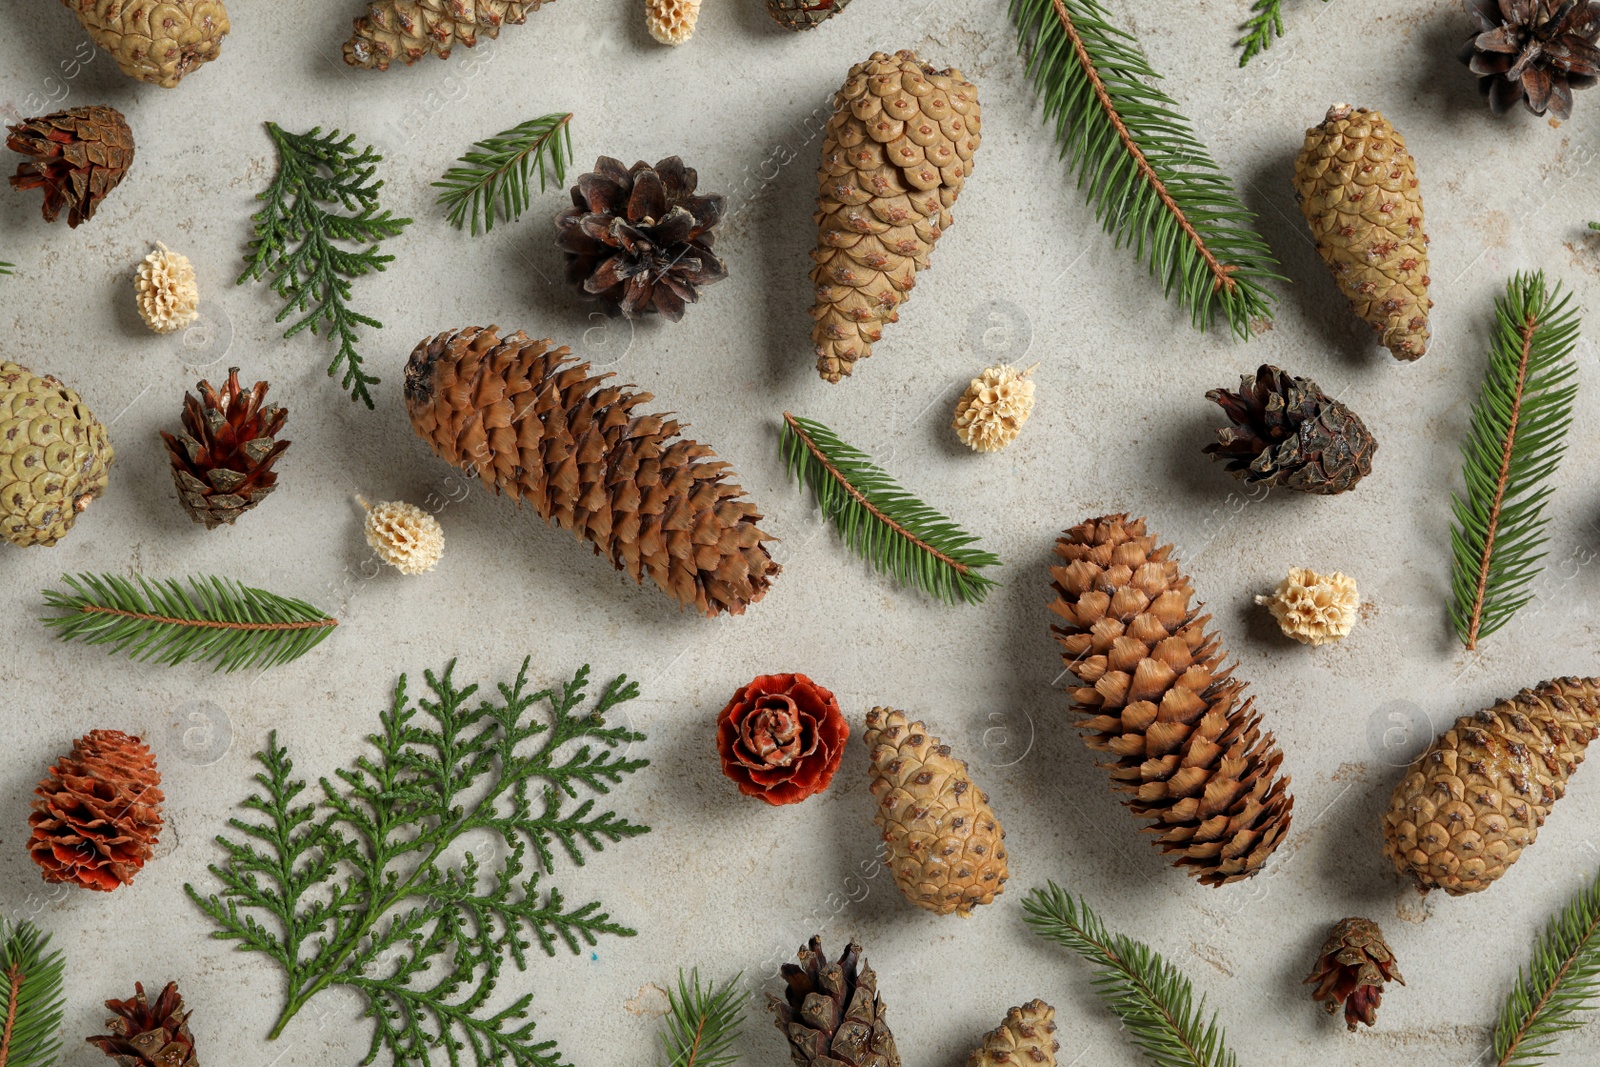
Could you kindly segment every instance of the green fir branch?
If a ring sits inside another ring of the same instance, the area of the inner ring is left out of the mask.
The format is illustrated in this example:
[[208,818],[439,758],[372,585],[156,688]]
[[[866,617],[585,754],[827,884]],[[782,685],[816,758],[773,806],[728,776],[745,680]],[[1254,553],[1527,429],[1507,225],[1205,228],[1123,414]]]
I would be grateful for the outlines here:
[[661,1036],[665,1056],[665,1067],[730,1067],[739,1061],[739,1055],[732,1050],[744,1024],[748,994],[735,988],[741,976],[736,976],[719,986],[709,983],[702,985],[697,968],[686,977],[680,970],[676,990],[668,992],[669,1008]]
[[50,937],[25,920],[14,924],[0,919],[0,1067],[51,1067],[57,1062],[62,1044],[61,1030],[65,1012],[64,975],[65,963],[63,953],[49,951]]
[[329,987],[344,987],[363,998],[374,1029],[365,1064],[386,1054],[394,1064],[494,1067],[557,1067],[562,1061],[553,1041],[536,1041],[529,993],[494,1011],[485,1006],[508,961],[523,971],[532,945],[553,957],[559,945],[576,954],[605,936],[634,936],[593,902],[571,907],[558,888],[542,884],[552,873],[554,839],[577,865],[606,846],[650,831],[610,812],[595,816],[588,801],[569,814],[562,803],[586,792],[601,796],[649,763],[614,751],[646,738],[625,726],[607,725],[606,716],[639,693],[637,685],[620,676],[587,709],[588,666],[559,687],[529,692],[526,659],[514,682],[497,686],[498,700],[477,698],[478,685],[456,686],[453,661],[442,674],[424,673],[429,695],[412,700],[403,675],[368,752],[320,783],[321,801],[301,801],[306,787],[274,733],[261,753],[256,792],[243,803],[250,817],[229,819],[230,834],[217,838],[226,858],[209,869],[222,884],[219,895],[184,888],[217,927],[212,936],[274,959],[286,972],[285,1004],[269,1036],[276,1039],[305,1005]]
[[1560,283],[1550,290],[1542,273],[1516,275],[1496,304],[1496,321],[1485,379],[1462,450],[1465,494],[1452,496],[1453,600],[1450,617],[1467,650],[1504,625],[1514,613],[1533,598],[1532,583],[1540,571],[1548,521],[1543,512],[1553,488],[1547,483],[1562,459],[1577,390],[1575,351],[1581,323]]
[[1225,1035],[1214,1013],[1206,1019],[1204,997],[1196,1006],[1191,980],[1151,948],[1124,935],[1111,933],[1085,902],[1066,893],[1052,882],[1046,889],[1035,889],[1024,901],[1027,923],[1037,935],[1071,949],[1095,966],[1094,989],[1122,1021],[1137,1046],[1156,1067],[1236,1067],[1236,1055],[1226,1047]]
[[531,179],[536,170],[541,193],[547,188],[547,172],[559,188],[566,183],[566,167],[572,156],[570,123],[573,113],[554,113],[524,122],[476,144],[432,186],[442,189],[436,203],[447,209],[447,222],[461,230],[470,218],[472,236],[491,231],[496,221],[516,221],[532,202]]
[[321,643],[338,624],[335,619],[308,604],[216,576],[187,577],[187,589],[176,579],[153,580],[137,574],[132,580],[105,573],[61,577],[68,591],[46,590],[43,594],[48,606],[63,613],[42,619],[63,641],[82,640],[91,645],[111,645],[111,653],[126,652],[131,659],[174,665],[192,661],[215,661],[214,669],[230,671],[249,667],[270,668],[298,659]]
[[1595,879],[1574,896],[1563,909],[1549,920],[1526,971],[1521,970],[1503,1009],[1492,1040],[1496,1067],[1534,1067],[1557,1055],[1548,1048],[1562,1034],[1585,1025],[1600,993],[1600,878]]
[[1259,54],[1270,49],[1277,39],[1283,37],[1285,33],[1281,11],[1283,0],[1255,0],[1251,16],[1244,27],[1244,34],[1236,44],[1243,49],[1239,64],[1242,68]]
[[[246,260],[247,266],[235,284],[271,277],[271,288],[288,302],[275,318],[278,323],[299,315],[284,333],[286,339],[308,329],[314,334],[325,332],[338,346],[327,373],[332,378],[342,364],[345,368],[342,384],[354,399],[374,408],[369,388],[381,380],[363,371],[363,358],[356,349],[359,325],[379,330],[383,323],[350,308],[351,280],[385,268],[395,257],[379,253],[381,240],[399,235],[412,219],[394,218],[388,210],[379,211],[378,194],[384,183],[374,178],[376,164],[384,158],[371,147],[355,150],[353,135],[339,139],[339,130],[323,137],[319,126],[304,134],[292,134],[269,122],[266,127],[278,151],[279,171],[270,186],[256,198],[268,204],[253,217],[255,231]],[[371,246],[351,251],[342,245],[353,242]]]
[[785,412],[780,447],[790,477],[799,485],[810,484],[824,513],[831,519],[850,549],[902,585],[914,586],[947,603],[980,603],[997,583],[981,571],[1000,564],[999,556],[973,547],[980,539],[962,530],[953,521],[910,494],[859,450],[845,443],[824,425]]
[[0,276],[10,276],[15,274],[15,265],[4,261],[0,261]]
[[1272,319],[1274,296],[1264,284],[1283,277],[1267,243],[1255,229],[1255,216],[1244,204],[1172,99],[1152,83],[1159,78],[1129,33],[1113,25],[1098,0],[1011,0],[1011,13],[1018,26],[1019,46],[1070,171],[1116,245],[1127,245],[1161,282],[1164,293],[1189,311],[1194,328],[1205,331],[1222,315],[1236,337],[1248,340],[1256,323]]

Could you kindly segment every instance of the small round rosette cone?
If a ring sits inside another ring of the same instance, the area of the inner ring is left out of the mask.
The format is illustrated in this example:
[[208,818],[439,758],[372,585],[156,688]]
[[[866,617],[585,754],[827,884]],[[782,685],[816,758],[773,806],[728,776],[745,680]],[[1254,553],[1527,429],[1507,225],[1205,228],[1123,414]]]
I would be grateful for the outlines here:
[[737,690],[718,717],[717,744],[724,774],[736,783],[741,793],[777,806],[797,803],[827,788],[839,768],[850,730],[833,693],[801,673],[763,675]]

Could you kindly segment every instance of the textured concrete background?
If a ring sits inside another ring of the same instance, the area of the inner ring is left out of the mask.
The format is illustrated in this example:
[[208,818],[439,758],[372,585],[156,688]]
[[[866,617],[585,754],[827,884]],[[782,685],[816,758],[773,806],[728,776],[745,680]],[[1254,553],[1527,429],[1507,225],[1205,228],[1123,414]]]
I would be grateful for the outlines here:
[[[1114,0],[1249,203],[1289,274],[1275,328],[1247,346],[1194,333],[1126,252],[1114,249],[1061,171],[998,0],[865,0],[803,38],[777,31],[755,0],[711,0],[694,42],[673,52],[648,40],[636,0],[564,0],[476,51],[383,74],[347,71],[337,56],[358,2],[237,0],[223,57],[171,92],[125,80],[55,3],[12,3],[0,39],[0,110],[8,118],[104,102],[125,111],[139,139],[138,163],[95,220],[76,232],[40,221],[37,195],[0,194],[0,253],[22,272],[0,282],[1,354],[71,382],[110,427],[118,456],[110,490],[59,548],[0,551],[0,669],[6,752],[0,759],[0,909],[47,927],[70,956],[69,1065],[100,1061],[77,1037],[100,1029],[102,999],[178,977],[206,1060],[260,1067],[355,1064],[369,1035],[353,997],[326,993],[275,1043],[264,1039],[284,992],[277,966],[219,943],[180,889],[220,857],[211,840],[250,789],[251,755],[274,727],[313,779],[358,756],[397,677],[460,658],[461,679],[507,680],[527,654],[541,683],[590,661],[601,678],[628,671],[645,689],[631,711],[654,766],[615,794],[616,808],[656,828],[557,878],[573,900],[598,898],[641,935],[509,974],[500,992],[532,991],[541,1031],[578,1064],[651,1063],[663,986],[685,965],[773,990],[768,974],[812,933],[864,941],[908,1065],[955,1065],[1010,1005],[1040,995],[1059,1006],[1064,1063],[1129,1066],[1140,1059],[1091,992],[1086,967],[1023,929],[1020,898],[1048,878],[1086,894],[1114,927],[1143,936],[1189,973],[1222,1016],[1243,1064],[1467,1066],[1483,1057],[1489,1027],[1542,919],[1596,869],[1600,772],[1583,772],[1533,848],[1503,883],[1475,899],[1420,898],[1385,869],[1375,822],[1402,764],[1453,717],[1553,675],[1597,673],[1600,500],[1588,463],[1600,441],[1595,346],[1586,339],[1571,456],[1555,481],[1549,562],[1536,602],[1474,655],[1464,655],[1447,626],[1449,499],[1495,298],[1511,271],[1543,266],[1592,310],[1600,290],[1600,245],[1582,227],[1592,217],[1600,92],[1580,95],[1573,123],[1491,118],[1453,54],[1469,29],[1455,0],[1287,0],[1290,37],[1243,72],[1232,46],[1247,0]],[[780,537],[785,574],[748,617],[707,623],[629,584],[567,537],[453,477],[410,432],[397,389],[405,356],[425,334],[490,321],[568,342],[659,396],[734,464]],[[1061,528],[1115,509],[1145,513],[1176,544],[1285,750],[1297,797],[1295,829],[1264,876],[1222,891],[1191,884],[1144,842],[1070,727],[1048,628],[1046,559]],[[962,69],[980,86],[985,143],[930,274],[856,379],[830,388],[813,376],[805,310],[817,126],[851,62],[899,46]],[[736,685],[776,670],[803,670],[835,690],[855,722],[873,702],[911,708],[968,758],[1008,827],[1014,880],[1002,900],[964,923],[911,909],[877,869],[864,748],[856,740],[830,793],[780,811],[738,797],[713,757],[711,720]],[[733,208],[718,245],[732,273],[678,324],[608,325],[561,285],[550,217],[565,199],[551,190],[522,221],[475,240],[444,225],[428,185],[473,140],[552,110],[573,110],[577,159],[683,157]],[[370,414],[321,375],[331,349],[312,336],[282,341],[266,287],[234,288],[255,196],[274,172],[265,122],[342,128],[384,150],[385,206],[414,219],[387,274],[358,282],[353,303],[386,321],[362,346],[383,381]],[[1309,243],[1287,181],[1303,133],[1336,99],[1384,109],[1418,156],[1432,239],[1436,340],[1420,364],[1397,365],[1347,311]],[[222,572],[338,611],[340,631],[312,656],[262,675],[142,666],[55,641],[34,621],[57,574]],[[980,608],[946,608],[891,586],[849,555],[782,473],[775,440],[785,408],[828,422],[1003,554],[1005,586]],[[22,849],[30,791],[49,761],[94,726],[143,732],[158,751],[170,801],[160,860],[115,895],[47,891]],[[1220,418],[1202,396],[1267,360],[1312,377],[1363,415],[1382,443],[1373,475],[1336,500],[1246,493],[1198,453]],[[237,364],[291,409],[280,491],[235,529],[206,533],[177,507],[156,430],[175,425],[184,388]],[[1298,986],[1329,923],[1349,913],[1381,921],[1411,984],[1387,996],[1378,1030],[1349,1039]],[[1362,585],[1365,621],[1339,646],[1312,651],[1286,641],[1251,600],[1295,565],[1346,570]],[[947,427],[965,380],[1000,358],[1038,363],[1038,410],[1017,446],[999,458],[968,454]],[[439,505],[450,544],[441,568],[423,579],[372,571],[353,495]],[[133,310],[131,273],[157,239],[192,257],[203,287],[206,330],[163,339],[145,331]],[[753,1065],[785,1062],[779,1039],[757,1012],[739,1046]],[[1600,1054],[1600,1030],[1562,1040],[1574,1064]]]

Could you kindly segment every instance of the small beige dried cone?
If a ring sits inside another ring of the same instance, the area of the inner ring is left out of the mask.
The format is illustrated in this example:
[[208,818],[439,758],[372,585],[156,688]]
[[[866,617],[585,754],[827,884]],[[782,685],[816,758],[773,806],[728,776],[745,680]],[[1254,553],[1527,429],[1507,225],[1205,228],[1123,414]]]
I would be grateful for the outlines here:
[[164,334],[174,332],[191,324],[199,317],[199,296],[195,272],[189,259],[180,253],[172,252],[163,242],[157,242],[157,247],[136,267],[135,286],[137,307],[144,322],[153,332]]
[[983,792],[973,782],[964,763],[954,758],[950,748],[928,732],[923,722],[910,723],[902,711],[877,706],[867,714],[865,741],[871,753],[870,788],[879,805],[874,821],[882,832],[886,861],[899,888],[910,902],[935,914],[968,916],[976,905],[989,904],[1001,893],[1009,875],[1004,833]]
[[695,31],[702,0],[645,0],[647,30],[657,42],[668,45],[678,45],[687,42]]
[[1060,1044],[1056,1039],[1055,1009],[1043,1001],[1036,999],[1026,1004],[1011,1009],[1002,1024],[985,1036],[982,1046],[973,1052],[967,1062],[967,1067],[1055,1067]]

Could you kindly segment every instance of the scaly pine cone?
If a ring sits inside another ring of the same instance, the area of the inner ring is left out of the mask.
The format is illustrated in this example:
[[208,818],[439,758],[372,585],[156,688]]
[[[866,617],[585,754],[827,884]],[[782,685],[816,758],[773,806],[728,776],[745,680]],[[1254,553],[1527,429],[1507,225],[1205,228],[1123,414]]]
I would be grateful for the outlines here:
[[613,565],[641,583],[646,575],[670,597],[707,615],[738,614],[763,597],[780,568],[763,543],[773,539],[757,526],[762,517],[709,446],[681,436],[678,420],[634,411],[653,395],[605,383],[611,374],[596,375],[567,348],[517,332],[502,339],[494,326],[443,333],[419,343],[406,369],[405,396],[413,428],[448,464],[479,474],[486,488],[532,506],[542,519],[592,543]]
[[1479,78],[1479,86],[1495,115],[1504,115],[1520,101],[1536,116],[1548,113],[1563,121],[1571,118],[1574,90],[1590,87],[1600,80],[1600,4],[1587,0],[1519,0],[1510,4],[1493,0],[1464,0],[1464,6],[1478,28],[1458,56]]
[[990,807],[988,797],[975,786],[964,763],[953,758],[950,747],[928,732],[923,722],[910,723],[902,711],[877,706],[867,714],[865,740],[871,755],[871,792],[879,803],[874,821],[882,833],[886,861],[900,890],[912,904],[939,915],[969,915],[975,906],[991,903],[1002,892],[1009,875],[1003,830]]
[[1412,766],[1395,789],[1383,820],[1384,852],[1400,874],[1412,876],[1422,893],[1437,887],[1454,896],[1482,891],[1498,880],[1533,842],[1556,801],[1563,797],[1568,779],[1584,758],[1586,747],[1600,732],[1600,678],[1551,680],[1477,713],[1461,717]]
[[1342,919],[1334,926],[1319,953],[1316,965],[1304,984],[1314,984],[1313,999],[1322,1003],[1330,1016],[1343,1007],[1347,1029],[1354,1033],[1360,1024],[1374,1026],[1386,982],[1393,981],[1405,985],[1391,950],[1376,923],[1360,917]]
[[1293,172],[1296,195],[1321,255],[1356,314],[1382,336],[1382,343],[1398,360],[1413,361],[1424,355],[1430,339],[1428,256],[1423,207],[1414,160],[1399,133],[1379,111],[1335,103],[1321,125],[1309,129]]
[[349,65],[385,71],[396,57],[409,67],[430,52],[446,60],[456,44],[475,48],[480,30],[488,38],[497,40],[502,24],[520,25],[525,22],[527,14],[554,0],[369,0],[368,13],[354,21],[354,32],[343,46],[344,61]]
[[797,954],[802,965],[784,964],[781,972],[787,984],[784,999],[768,995],[778,1029],[785,1035],[795,1067],[902,1067],[878,992],[876,975],[861,957],[861,947],[852,941],[839,959],[830,963],[823,952],[819,938],[815,937]]
[[105,428],[84,404],[78,393],[53,377],[36,375],[15,363],[0,361],[0,537],[20,547],[53,546],[72,529],[78,516],[106,489],[114,453]]
[[104,1005],[115,1014],[105,1022],[110,1034],[87,1037],[86,1042],[97,1046],[121,1067],[199,1067],[193,1037],[188,1024],[191,1012],[185,1010],[176,982],[168,982],[153,1005],[147,999],[142,983],[136,983],[136,995],[128,1001],[107,1000]]
[[111,54],[125,75],[166,88],[175,88],[184,76],[220,56],[222,43],[231,29],[224,0],[60,0],[65,6],[74,11],[97,47]]
[[120,111],[107,106],[87,106],[54,113],[10,126],[7,147],[32,159],[20,164],[9,182],[17,190],[44,189],[42,212],[46,222],[55,222],[63,206],[68,207],[68,221],[71,229],[92,218],[102,200],[121,183],[135,156],[133,134]]
[[140,738],[112,730],[95,730],[75,741],[70,753],[60,758],[36,790],[29,821],[31,829],[29,853],[42,870],[45,882],[74,884],[91,890],[110,891],[131,882],[151,856],[163,824],[161,778],[153,754]]
[[1055,1067],[1060,1044],[1056,1039],[1055,1009],[1041,1000],[1035,999],[1029,1003],[1010,1010],[1000,1027],[986,1035],[982,1046],[971,1054],[966,1067]]
[[766,7],[769,14],[777,23],[787,29],[798,32],[812,29],[839,13],[849,4],[850,0],[766,0]]
[[1239,390],[1210,389],[1205,396],[1220,407],[1233,425],[1217,430],[1218,442],[1204,447],[1203,452],[1225,462],[1227,471],[1241,481],[1320,495],[1334,495],[1352,488],[1369,473],[1377,444],[1361,419],[1343,404],[1326,395],[1313,380],[1292,376],[1274,366],[1262,364],[1255,375],[1242,376]]
[[1065,532],[1054,549],[1062,564],[1051,568],[1057,600],[1050,609],[1066,622],[1051,628],[1063,648],[1063,663],[1084,685],[1070,692],[1087,746],[1115,757],[1104,764],[1131,812],[1150,821],[1157,846],[1206,886],[1227,884],[1257,874],[1288,832],[1293,804],[1287,776],[1279,777],[1283,755],[1228,666],[1219,638],[1206,630],[1210,618],[1191,606],[1194,591],[1168,547],[1146,534],[1144,521],[1119,514],[1090,520]]
[[832,383],[851,374],[855,363],[870,356],[884,323],[898,321],[898,307],[909,299],[918,271],[928,269],[934,244],[952,223],[951,209],[973,169],[973,156],[980,144],[981,114],[976,89],[954,68],[939,72],[908,50],[891,55],[879,52],[855,66],[834,100],[834,112],[825,130],[822,164],[818,172],[818,246],[812,253],[816,301],[811,311],[818,372]]
[[291,442],[277,440],[287,417],[286,408],[264,404],[269,383],[257,382],[247,392],[240,387],[237,368],[230,368],[228,379],[220,393],[207,380],[197,383],[198,397],[186,393],[178,435],[162,432],[180,502],[192,519],[210,529],[234,524],[239,516],[255,507],[277,487],[277,475],[272,467]]

